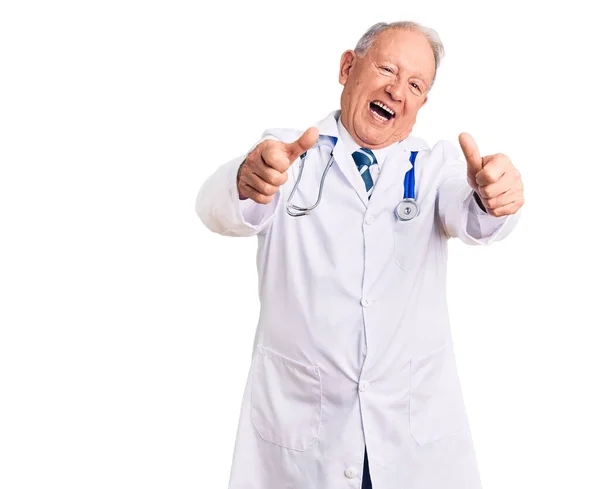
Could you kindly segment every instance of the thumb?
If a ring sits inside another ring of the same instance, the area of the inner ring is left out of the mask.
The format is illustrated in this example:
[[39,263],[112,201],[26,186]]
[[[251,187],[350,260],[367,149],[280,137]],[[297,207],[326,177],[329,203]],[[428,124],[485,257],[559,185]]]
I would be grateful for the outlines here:
[[479,150],[475,141],[471,135],[467,133],[461,133],[459,136],[459,142],[467,163],[468,169],[468,173],[473,176],[483,168],[483,159],[480,154]]
[[290,163],[294,161],[303,153],[307,151],[315,145],[318,139],[319,135],[318,129],[315,127],[310,127],[301,135],[299,139],[291,143],[285,144],[285,150],[287,153],[290,160]]

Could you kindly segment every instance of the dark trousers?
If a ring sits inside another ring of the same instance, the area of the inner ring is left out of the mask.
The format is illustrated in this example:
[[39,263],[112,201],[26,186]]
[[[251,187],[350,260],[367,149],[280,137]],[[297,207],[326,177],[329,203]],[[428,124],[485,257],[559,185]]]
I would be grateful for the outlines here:
[[363,468],[362,489],[372,489],[368,460],[366,449],[365,448],[364,464]]

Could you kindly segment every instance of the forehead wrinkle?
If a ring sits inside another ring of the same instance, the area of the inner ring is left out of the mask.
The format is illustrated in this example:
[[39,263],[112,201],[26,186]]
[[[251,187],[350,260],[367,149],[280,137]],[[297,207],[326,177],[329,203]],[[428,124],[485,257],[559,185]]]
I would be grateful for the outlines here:
[[[422,33],[409,29],[390,29],[382,32],[376,37],[372,45],[365,54],[370,54],[372,59],[389,61],[399,67],[404,71],[411,73],[419,77],[429,85],[432,81],[414,66],[422,64],[424,54],[419,55],[414,52],[424,48],[428,49],[431,54],[432,61],[435,66],[434,53],[426,37]],[[408,60],[409,66],[400,64],[400,57],[406,63]],[[435,68],[432,78],[435,76]]]

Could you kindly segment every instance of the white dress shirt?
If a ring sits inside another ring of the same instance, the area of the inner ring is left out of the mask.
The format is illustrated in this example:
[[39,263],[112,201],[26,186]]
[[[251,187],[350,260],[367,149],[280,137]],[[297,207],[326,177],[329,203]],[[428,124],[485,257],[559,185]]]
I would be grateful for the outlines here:
[[[375,185],[387,156],[392,149],[394,145],[400,143],[394,143],[384,148],[371,150],[374,154],[376,159],[376,164],[371,165],[369,168],[374,185]],[[340,138],[351,155],[361,147],[352,137],[343,125],[340,117],[337,124]]]

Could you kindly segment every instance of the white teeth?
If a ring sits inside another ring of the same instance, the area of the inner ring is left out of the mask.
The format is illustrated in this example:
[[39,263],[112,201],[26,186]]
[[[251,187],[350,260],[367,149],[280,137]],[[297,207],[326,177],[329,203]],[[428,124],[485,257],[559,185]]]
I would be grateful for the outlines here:
[[376,119],[381,121],[382,122],[386,122],[389,120],[384,117],[380,115],[372,110],[371,109],[371,113],[375,116]]
[[391,108],[379,101],[375,101],[374,104],[380,107],[388,112],[393,116],[395,113]]

